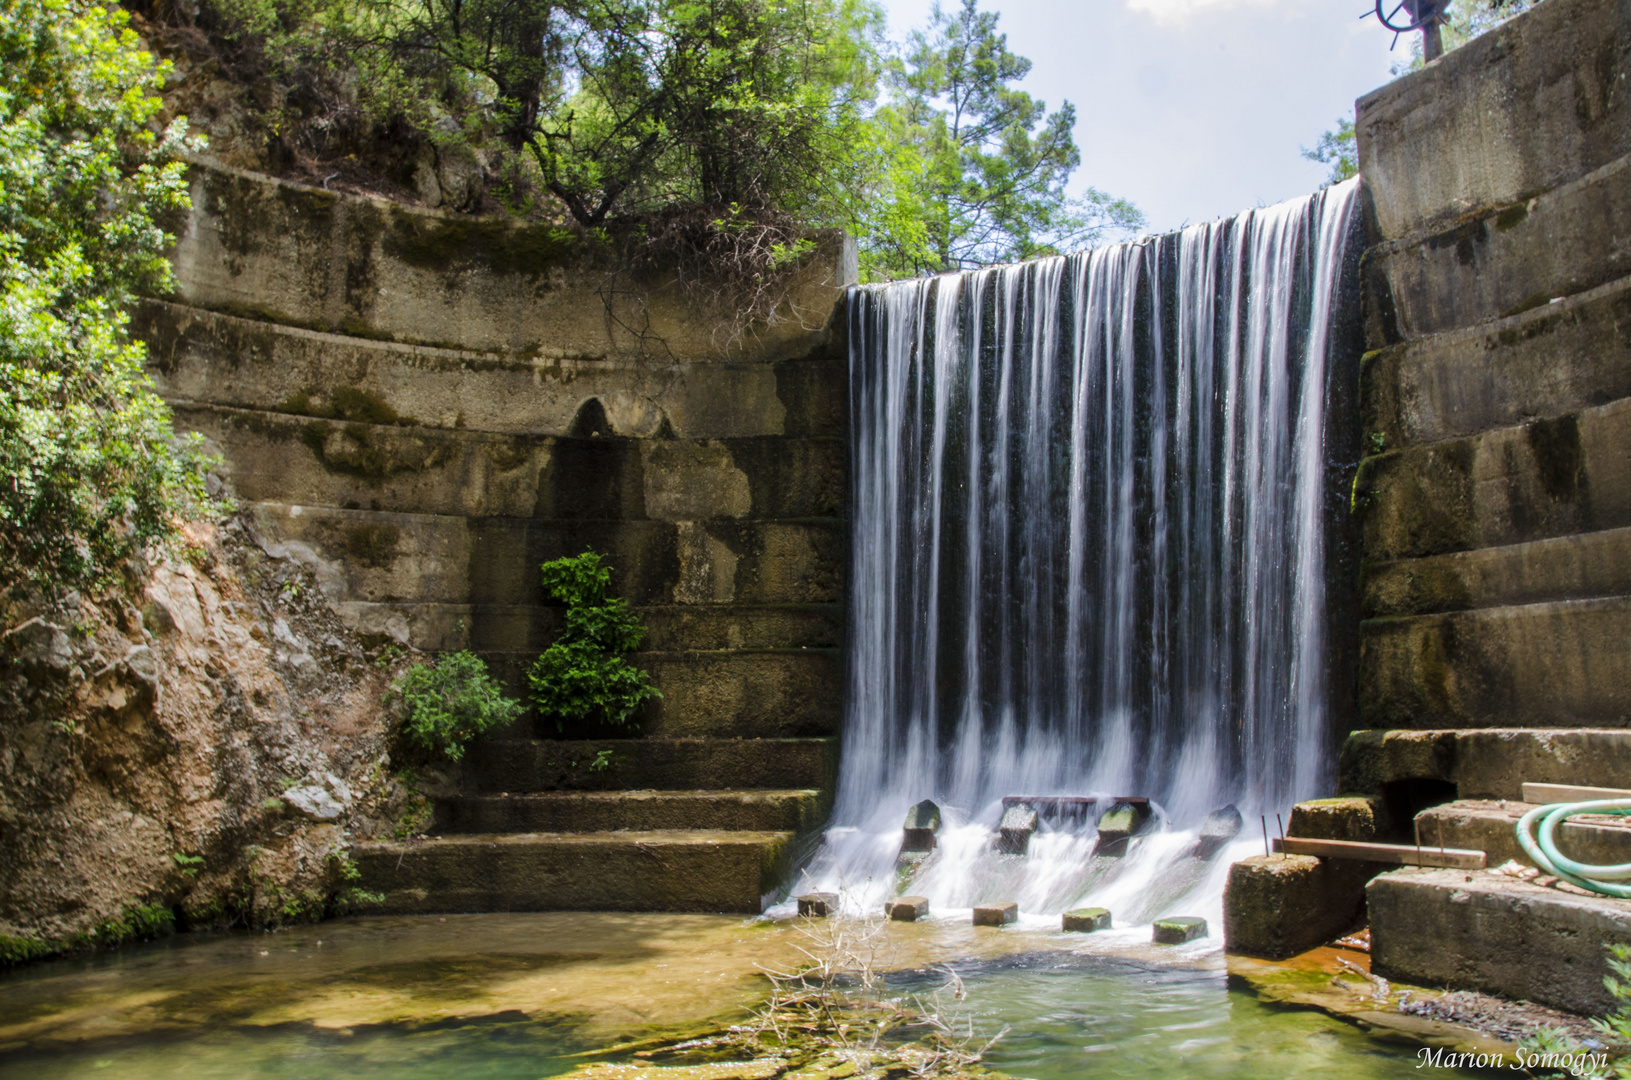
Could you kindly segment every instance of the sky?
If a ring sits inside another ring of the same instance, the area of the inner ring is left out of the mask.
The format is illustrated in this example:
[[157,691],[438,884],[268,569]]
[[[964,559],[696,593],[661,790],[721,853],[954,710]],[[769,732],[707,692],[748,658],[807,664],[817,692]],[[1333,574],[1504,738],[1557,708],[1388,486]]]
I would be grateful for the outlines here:
[[[1011,51],[1030,59],[1034,66],[1021,87],[1053,108],[1066,99],[1077,107],[1075,138],[1083,156],[1072,189],[1089,185],[1135,203],[1145,214],[1151,231],[1165,231],[1314,191],[1326,177],[1327,167],[1302,159],[1299,148],[1312,146],[1342,116],[1352,117],[1353,100],[1391,80],[1390,64],[1409,60],[1406,39],[1390,54],[1392,36],[1372,18],[1359,19],[1366,0],[980,0],[980,9],[997,11]],[[927,22],[932,0],[886,0],[892,38]]]

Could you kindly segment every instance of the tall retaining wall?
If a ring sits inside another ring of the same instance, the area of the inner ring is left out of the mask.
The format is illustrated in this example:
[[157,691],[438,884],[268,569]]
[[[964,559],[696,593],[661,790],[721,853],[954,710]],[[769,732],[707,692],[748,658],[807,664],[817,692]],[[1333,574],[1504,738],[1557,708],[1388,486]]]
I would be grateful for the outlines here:
[[1528,13],[1357,102],[1359,162],[1365,185],[1370,246],[1363,262],[1368,348],[1360,384],[1367,451],[1352,493],[1364,536],[1359,716],[1367,728],[1631,727],[1631,1],[1546,0]]
[[177,294],[142,304],[134,322],[150,346],[152,374],[183,429],[202,432],[223,452],[234,491],[251,510],[262,545],[310,564],[330,602],[354,628],[428,650],[473,647],[519,688],[521,668],[551,640],[558,615],[540,595],[538,563],[591,546],[610,555],[616,589],[638,608],[650,630],[641,662],[666,694],[647,724],[651,735],[836,735],[841,703],[845,357],[831,314],[854,275],[853,247],[833,236],[796,271],[778,319],[727,341],[673,279],[617,273],[611,249],[562,230],[421,210],[201,164],[192,173],[193,210],[176,250]]

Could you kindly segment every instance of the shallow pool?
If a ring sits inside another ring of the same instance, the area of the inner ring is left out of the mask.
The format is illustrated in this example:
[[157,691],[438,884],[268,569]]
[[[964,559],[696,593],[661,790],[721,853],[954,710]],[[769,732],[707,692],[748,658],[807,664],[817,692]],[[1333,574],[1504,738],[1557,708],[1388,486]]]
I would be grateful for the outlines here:
[[[757,964],[786,964],[799,937],[789,925],[706,916],[539,914],[344,920],[275,934],[202,935],[44,964],[0,978],[0,1079],[265,1080],[410,1079],[533,1080],[570,1071],[590,1052],[630,1040],[685,1033],[742,1014],[765,990]],[[949,919],[895,935],[897,967],[920,968],[953,960],[968,990],[962,1009],[983,1033],[1012,1028],[987,1058],[992,1067],[1035,1080],[1082,1077],[1419,1077],[1411,1051],[1384,1045],[1321,1013],[1275,1009],[1229,987],[1215,952],[1174,951],[1166,962],[1148,950],[1093,952],[1081,935],[975,931]],[[945,980],[940,973],[892,978],[890,992],[926,994]]]

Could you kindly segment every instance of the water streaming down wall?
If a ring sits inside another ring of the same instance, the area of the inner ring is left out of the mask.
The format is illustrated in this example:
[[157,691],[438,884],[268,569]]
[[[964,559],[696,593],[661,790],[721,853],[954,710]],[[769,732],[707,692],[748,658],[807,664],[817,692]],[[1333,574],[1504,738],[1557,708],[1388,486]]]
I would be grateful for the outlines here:
[[1357,183],[1296,200],[1150,240],[1064,257],[853,291],[849,311],[853,527],[848,702],[837,806],[818,874],[875,872],[912,801],[934,797],[959,820],[995,824],[1000,797],[1015,794],[1148,794],[1181,826],[1226,803],[1269,812],[1320,791],[1329,774],[1328,522],[1343,506],[1328,400],[1355,371],[1336,361],[1338,297],[1353,292]]

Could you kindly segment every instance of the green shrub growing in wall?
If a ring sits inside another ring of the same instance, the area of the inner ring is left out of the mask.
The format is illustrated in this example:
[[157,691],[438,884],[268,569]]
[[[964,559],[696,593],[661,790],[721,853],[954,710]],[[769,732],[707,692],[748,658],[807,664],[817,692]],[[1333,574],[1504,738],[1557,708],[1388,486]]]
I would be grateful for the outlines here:
[[469,741],[487,731],[513,721],[522,708],[519,702],[504,695],[500,684],[490,676],[484,662],[472,653],[463,650],[442,655],[431,663],[416,663],[392,684],[392,694],[400,699],[403,714],[402,737],[414,748],[433,757],[459,762]]
[[639,706],[662,694],[649,684],[647,673],[629,664],[623,657],[641,646],[645,630],[623,598],[609,597],[610,567],[591,549],[578,556],[549,561],[540,566],[544,590],[553,599],[566,605],[565,628],[557,640],[534,663],[528,674],[533,699],[542,714],[553,718],[561,730],[570,722],[598,722],[626,728],[637,727]]

